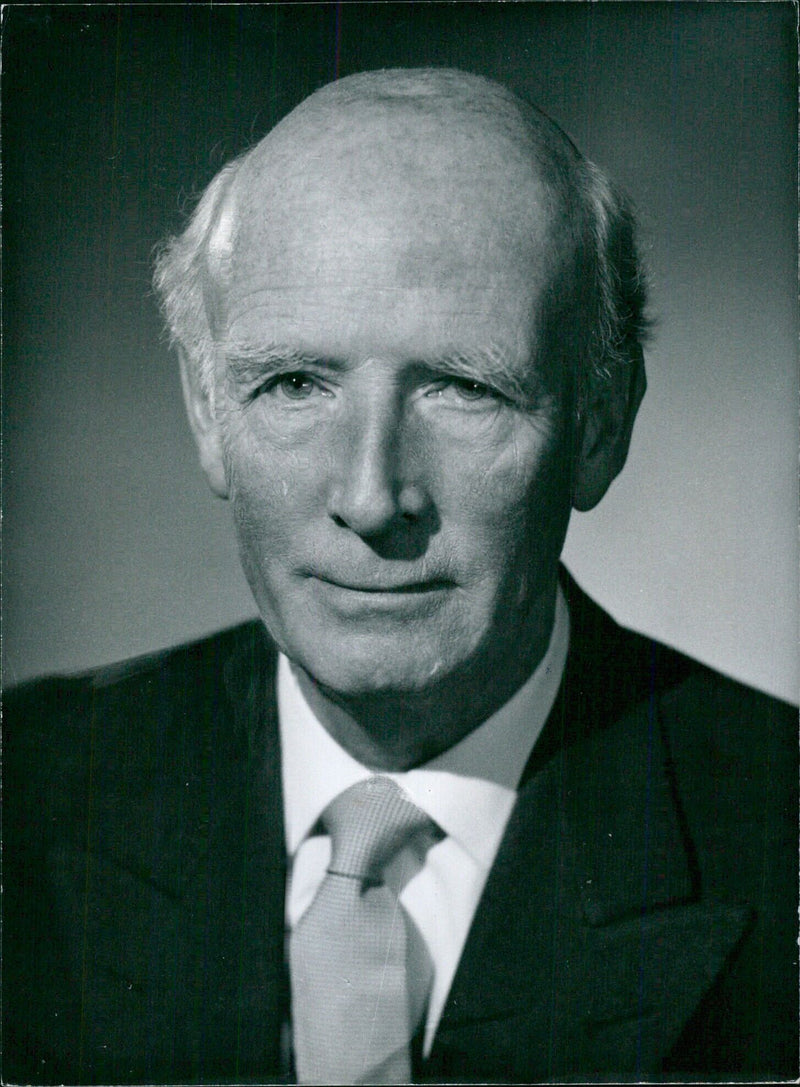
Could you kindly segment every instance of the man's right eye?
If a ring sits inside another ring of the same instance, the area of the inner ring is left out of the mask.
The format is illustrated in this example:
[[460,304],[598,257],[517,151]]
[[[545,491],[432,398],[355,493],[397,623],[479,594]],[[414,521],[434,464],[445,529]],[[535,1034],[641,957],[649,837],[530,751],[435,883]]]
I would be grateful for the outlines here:
[[277,387],[288,397],[292,399],[304,399],[311,395],[315,387],[315,383],[309,375],[301,372],[296,372],[282,375],[277,380]]

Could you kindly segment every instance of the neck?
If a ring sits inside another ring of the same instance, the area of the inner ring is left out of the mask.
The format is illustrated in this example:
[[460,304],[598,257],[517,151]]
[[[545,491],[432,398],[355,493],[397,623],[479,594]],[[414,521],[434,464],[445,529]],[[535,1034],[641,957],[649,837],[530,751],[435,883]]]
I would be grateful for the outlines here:
[[538,635],[524,640],[524,650],[520,650],[519,643],[478,659],[425,692],[381,691],[345,696],[321,685],[299,666],[296,672],[301,689],[316,716],[331,735],[351,756],[372,769],[380,771],[403,771],[425,763],[455,745],[503,706],[530,677],[547,651],[553,624],[552,605]]

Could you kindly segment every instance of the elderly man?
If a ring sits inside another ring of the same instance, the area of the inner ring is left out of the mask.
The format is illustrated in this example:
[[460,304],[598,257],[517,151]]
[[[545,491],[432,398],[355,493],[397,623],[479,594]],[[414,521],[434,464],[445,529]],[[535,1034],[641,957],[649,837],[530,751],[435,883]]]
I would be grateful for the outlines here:
[[243,564],[263,620],[177,650],[82,677],[41,682],[9,699],[7,781],[18,782],[7,816],[7,1074],[41,1082],[298,1082],[516,1081],[796,1075],[794,718],[789,709],[614,625],[558,567],[571,509],[595,506],[623,465],[643,387],[644,292],[626,203],[551,121],[486,79],[448,70],[396,70],[356,75],[319,90],[210,183],[183,235],[163,248],[156,278],[179,357],[189,418],[211,490],[231,503]]

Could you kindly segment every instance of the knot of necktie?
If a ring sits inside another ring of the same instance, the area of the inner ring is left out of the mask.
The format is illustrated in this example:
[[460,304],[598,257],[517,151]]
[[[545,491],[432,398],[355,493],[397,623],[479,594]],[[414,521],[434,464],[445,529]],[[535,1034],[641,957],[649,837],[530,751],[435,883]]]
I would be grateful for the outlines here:
[[416,834],[431,827],[433,821],[411,802],[393,781],[385,777],[375,777],[358,783],[346,790],[333,800],[323,814],[322,822],[331,837],[331,858],[327,873],[376,884],[382,882],[383,868]]

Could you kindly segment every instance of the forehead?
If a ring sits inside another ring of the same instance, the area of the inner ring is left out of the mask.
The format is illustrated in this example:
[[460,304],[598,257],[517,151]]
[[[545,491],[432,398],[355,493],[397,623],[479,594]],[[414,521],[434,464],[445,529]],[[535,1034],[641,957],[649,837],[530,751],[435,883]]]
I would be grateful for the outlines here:
[[529,334],[545,291],[570,248],[569,228],[559,195],[519,131],[494,117],[458,108],[428,108],[390,101],[361,102],[343,111],[331,109],[288,118],[246,159],[230,193],[210,250],[218,332],[239,339],[268,336],[306,338],[321,330],[338,333],[352,346],[354,336],[362,338],[366,351],[380,334],[409,341],[408,350],[433,327],[439,338],[484,336],[516,343]]

